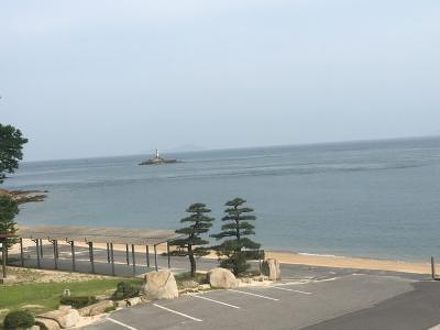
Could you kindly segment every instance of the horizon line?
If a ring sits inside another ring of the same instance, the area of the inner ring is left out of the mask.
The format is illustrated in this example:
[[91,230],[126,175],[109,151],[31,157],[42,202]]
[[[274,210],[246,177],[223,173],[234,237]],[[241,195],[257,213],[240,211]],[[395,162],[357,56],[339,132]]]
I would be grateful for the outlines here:
[[[201,147],[202,150],[167,151],[164,153],[173,154],[196,153],[202,152],[221,151],[225,151],[245,149],[275,148],[278,147],[291,147],[312,146],[323,145],[346,144],[362,143],[386,141],[394,141],[405,140],[420,139],[439,138],[440,134],[432,134],[430,135],[408,136],[404,136],[380,138],[372,138],[348,140],[344,140],[326,141],[305,143],[291,144],[258,145],[239,147],[229,147],[207,148]],[[47,162],[58,161],[81,160],[85,160],[109,158],[127,157],[145,155],[141,153],[133,153],[131,154],[105,155],[101,156],[91,156],[68,158],[57,158],[34,160],[29,160],[21,161],[21,163],[28,163]]]

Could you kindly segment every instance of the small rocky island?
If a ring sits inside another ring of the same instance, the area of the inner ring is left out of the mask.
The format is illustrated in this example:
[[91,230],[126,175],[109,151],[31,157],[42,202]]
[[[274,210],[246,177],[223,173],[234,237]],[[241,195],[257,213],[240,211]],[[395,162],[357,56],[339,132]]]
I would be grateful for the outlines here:
[[42,202],[47,196],[48,191],[47,190],[43,191],[35,190],[23,190],[11,191],[3,189],[0,189],[0,196],[6,196],[12,198],[18,204],[22,204],[32,202]]
[[158,151],[156,148],[155,153],[155,157],[144,161],[138,164],[141,165],[158,165],[174,163],[176,163],[180,162],[175,159],[165,159],[160,156]]

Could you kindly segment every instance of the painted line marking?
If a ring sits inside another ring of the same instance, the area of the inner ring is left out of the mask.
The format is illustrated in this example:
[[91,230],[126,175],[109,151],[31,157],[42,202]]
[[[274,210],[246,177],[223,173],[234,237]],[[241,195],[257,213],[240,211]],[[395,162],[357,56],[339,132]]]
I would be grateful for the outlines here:
[[279,287],[282,286],[299,285],[304,285],[309,284],[312,282],[309,280],[305,281],[301,281],[289,282],[279,283],[275,285]]
[[202,322],[203,320],[196,318],[180,312],[173,310],[163,306],[157,304],[153,304],[153,306],[157,307],[170,312],[181,316],[195,321]]
[[279,299],[266,296],[252,293],[244,291],[232,289],[230,289],[227,291],[235,292],[247,295],[258,297],[274,301],[279,301]]
[[313,293],[299,290],[297,290],[286,288],[275,286],[270,286],[270,288],[273,288],[281,290],[286,291],[297,293],[303,294],[306,295],[310,295]]
[[106,319],[125,328],[132,330],[139,330],[135,328],[128,325],[124,323],[109,317],[106,318]]
[[220,301],[210,298],[202,296],[196,295],[190,295],[193,297],[206,300],[209,301],[222,305],[233,308],[238,309],[240,309],[240,307],[234,305],[228,304],[224,302]]

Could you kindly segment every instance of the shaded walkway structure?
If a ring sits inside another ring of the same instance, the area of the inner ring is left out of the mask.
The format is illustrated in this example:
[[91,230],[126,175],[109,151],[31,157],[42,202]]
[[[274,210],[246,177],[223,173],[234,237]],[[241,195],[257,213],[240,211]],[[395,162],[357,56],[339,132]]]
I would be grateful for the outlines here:
[[[60,253],[70,255],[70,271],[76,271],[116,275],[115,254],[121,255],[124,251],[115,251],[114,245],[125,245],[125,262],[128,266],[131,262],[131,271],[124,275],[137,276],[137,269],[136,256],[139,257],[139,251],[135,251],[135,247],[144,246],[145,263],[138,261],[138,265],[146,265],[148,271],[150,267],[150,248],[153,247],[154,267],[158,271],[158,245],[166,245],[166,251],[170,252],[168,242],[179,236],[173,230],[126,229],[128,228],[102,227],[69,226],[38,225],[40,226],[19,226],[19,230],[16,234],[20,245],[20,253],[13,264],[24,267],[48,268],[46,262],[43,266],[43,261],[48,258],[47,243],[51,245],[49,259],[53,260],[53,269],[66,269],[65,258],[61,261],[65,263],[60,267]],[[36,255],[36,263],[29,264],[25,257],[25,248],[23,242],[26,238],[35,244],[27,252],[29,259],[29,251]],[[77,255],[84,255],[84,251],[88,255],[89,269],[85,269],[83,265],[78,268]],[[105,251],[107,256],[101,260],[110,265],[110,269],[102,267],[102,262],[97,266],[95,260],[96,254],[100,255]],[[167,267],[171,268],[171,259],[167,252]],[[100,245],[100,249],[96,249],[96,245]]]

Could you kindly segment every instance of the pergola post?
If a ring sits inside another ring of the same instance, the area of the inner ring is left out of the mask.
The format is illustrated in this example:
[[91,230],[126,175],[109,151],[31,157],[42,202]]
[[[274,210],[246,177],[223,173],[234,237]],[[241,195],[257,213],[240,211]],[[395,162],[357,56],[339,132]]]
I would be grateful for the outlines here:
[[7,256],[6,258],[7,240],[5,239],[1,239],[0,241],[2,244],[2,278],[7,278],[6,265],[7,261],[6,263]]
[[158,271],[157,256],[157,248],[155,243],[154,245],[154,254],[155,266],[155,270]]
[[136,276],[136,269],[135,252],[135,245],[133,244],[131,244],[132,256],[132,260],[133,272],[133,276]]
[[43,260],[43,246],[42,239],[39,240],[40,254],[40,255]]
[[149,247],[148,245],[144,246],[146,247],[146,261],[148,269],[150,266],[150,262],[149,251]]
[[40,240],[38,239],[36,239],[31,241],[34,241],[36,245],[37,261],[37,267],[40,268],[41,268],[40,253],[40,246],[39,244]]
[[75,253],[75,248],[74,241],[69,241],[71,242],[67,242],[69,243],[71,248],[72,264],[72,271],[75,272],[76,270]]
[[23,238],[20,237],[20,258],[21,266],[24,267],[24,259],[23,244]]
[[93,250],[93,242],[88,242],[89,248],[89,257],[91,265],[91,270],[94,275],[95,272],[94,255]]
[[110,243],[110,250],[111,264],[112,276],[115,276],[115,272],[114,257],[113,243]]
[[106,243],[107,253],[107,262],[110,263],[110,254],[109,243]]
[[126,262],[128,266],[130,264],[129,253],[129,246],[130,245],[126,244]]
[[170,249],[168,241],[166,242],[167,250],[167,261],[168,269],[172,268],[171,267],[170,251]]

